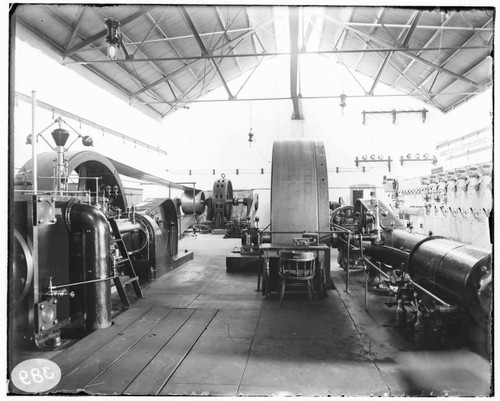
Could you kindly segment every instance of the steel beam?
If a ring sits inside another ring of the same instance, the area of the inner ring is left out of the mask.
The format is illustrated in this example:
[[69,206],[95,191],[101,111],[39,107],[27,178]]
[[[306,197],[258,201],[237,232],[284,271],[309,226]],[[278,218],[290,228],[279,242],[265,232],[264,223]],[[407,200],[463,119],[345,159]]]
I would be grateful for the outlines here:
[[[143,89],[146,85],[136,73],[134,72],[129,71],[126,67],[127,63],[120,63],[116,60],[118,65],[119,64],[123,64],[122,68],[126,70],[130,75],[137,79]],[[164,75],[164,73],[162,69],[153,61],[151,61],[150,64],[157,69],[160,74]],[[151,92],[156,96],[163,100],[167,103],[170,103],[155,91],[151,89]],[[130,39],[126,33],[122,30],[122,36],[123,36],[128,40]],[[147,54],[143,51],[140,52],[146,57],[149,58]]]
[[[133,58],[135,55],[140,49],[145,42],[148,37],[152,32],[158,25],[167,10],[167,8],[165,8],[165,9],[159,18],[157,22],[156,20],[153,25],[146,35],[145,35],[143,40],[139,43],[134,52],[132,55]],[[148,14],[149,15],[150,15],[149,11]]]
[[[338,64],[339,62],[348,72],[355,81],[360,87],[362,89],[363,93],[367,93],[365,89],[361,83],[357,78],[351,71],[350,69],[336,53],[335,56]],[[347,34],[347,30],[344,26],[333,48],[334,50],[338,50],[339,43],[342,43],[341,48],[342,48]],[[350,14],[348,19],[349,21],[352,17],[352,13],[353,15],[354,8],[351,8]],[[365,43],[364,45],[365,49],[367,46]],[[362,55],[358,61],[358,66],[360,60]]]
[[[419,55],[427,48],[431,45],[434,40],[438,37],[441,32],[440,28],[444,27],[444,26],[452,21],[452,19],[458,14],[455,12],[451,12],[446,19],[442,24],[441,27],[436,27],[437,30],[436,30],[423,46],[423,49],[416,53]],[[415,59],[412,59],[408,65],[404,69],[402,74],[404,75],[413,65],[416,61]],[[394,86],[398,81],[401,77],[402,76],[398,76],[392,83],[390,86]]]
[[[251,29],[252,25],[249,13],[247,8],[245,8],[245,13],[247,24]],[[254,43],[255,38],[253,37],[251,37],[251,41],[254,51],[254,53],[257,53],[257,50],[255,42]]]
[[[476,64],[464,73],[464,77],[465,76],[469,74],[475,70],[477,68],[487,61],[487,59],[483,59],[482,61]],[[457,81],[455,80],[453,81],[445,87],[440,89],[439,93],[435,96],[441,95],[442,91],[446,89],[453,84],[453,83]],[[490,80],[484,83],[485,88],[486,87],[490,85],[491,85],[492,81]]]
[[69,39],[64,47],[66,50],[70,46],[77,34],[79,29],[85,13],[87,9],[84,5],[81,11],[80,12],[75,26],[74,27]]
[[[372,27],[370,31],[371,34],[373,34],[379,25],[380,26],[381,26],[379,22],[380,22],[383,15],[386,9],[383,6],[379,11],[376,17],[377,25]],[[358,71],[359,66],[364,55],[363,53],[360,53],[360,56],[354,69],[356,71]],[[368,46],[366,42],[365,42],[364,46],[364,50],[368,49]],[[344,25],[344,29],[346,30],[347,29]]]
[[[119,59],[117,62],[117,66],[122,69],[132,77],[144,88],[145,84],[141,79],[135,72],[129,71],[125,63],[119,63]],[[60,23],[64,26],[71,27],[71,26],[68,21],[65,20],[61,18],[58,14],[55,14],[50,10],[47,11]],[[120,85],[122,92],[124,92],[128,97],[128,92],[122,87]],[[154,94],[160,99],[166,101],[163,97],[156,93]],[[122,31],[122,35],[126,37],[127,39],[127,35]],[[102,49],[98,49],[105,55],[106,54]],[[83,34],[78,34],[82,37],[83,37]],[[109,77],[107,80],[109,81]]]
[[305,50],[307,47],[308,42],[309,44],[310,37],[314,28],[316,21],[317,17],[316,15],[312,15],[311,18],[312,18],[309,22],[306,31],[303,41],[303,46],[301,47]]
[[[343,48],[344,44],[347,34],[345,27],[344,27],[334,47],[334,49],[340,48],[341,49]],[[349,13],[347,20],[350,21],[354,12],[354,7],[351,7]],[[341,42],[341,43],[338,42],[342,41]],[[343,37],[342,35],[343,32]]]
[[[105,37],[107,33],[106,29],[103,30],[81,42],[70,49],[64,52],[62,56],[65,58],[73,54],[79,50],[87,46],[97,40],[101,39]],[[120,22],[122,27],[131,22],[142,16],[148,12],[147,8],[141,7],[141,10],[126,18]]]
[[[463,81],[468,83],[473,86],[480,88],[482,85],[461,75],[420,57],[413,53],[409,51],[401,51],[402,54],[409,58],[414,59],[434,69],[437,69],[455,78]],[[359,34],[361,36],[367,37],[370,41],[376,42],[383,46],[388,46],[392,45],[385,40],[352,27],[348,27],[348,29]]]
[[208,74],[214,70],[210,70],[212,71],[208,71],[200,78],[186,91],[182,94],[181,98],[177,100],[175,104],[171,106],[170,110],[162,116],[163,118],[169,114],[172,111],[177,109],[181,103],[192,103],[193,101],[194,100],[190,100],[184,101],[184,100],[197,86],[201,81],[205,79]]
[[[174,44],[169,41],[168,42],[168,43],[171,48],[178,56],[184,64],[189,70],[195,79],[196,79],[200,78],[198,76],[183,58],[181,54],[178,50]],[[148,19],[155,24],[156,28],[162,36],[166,39],[168,39],[167,35],[156,22],[152,15],[148,12],[147,15]]]
[[[226,40],[228,42],[231,40],[226,32],[226,26],[225,26],[221,16],[219,7],[215,5],[215,11],[218,23],[219,23],[224,30],[224,32],[223,36]],[[242,69],[239,61],[238,58],[235,58],[235,61],[238,67],[238,69],[240,73],[240,76],[242,73]],[[235,54],[233,49],[234,48],[230,47],[230,53]]]
[[[401,75],[403,79],[405,79],[411,86],[419,91],[425,99],[438,108],[438,106],[434,104],[430,95],[420,88],[408,78],[404,75]],[[401,74],[401,71],[389,61],[388,64],[399,74]],[[368,39],[365,39],[359,35],[357,36],[359,36],[361,40],[365,41],[368,46],[372,47],[370,44]],[[383,57],[379,52],[380,57]],[[416,95],[411,95],[414,96],[418,96]],[[373,49],[376,50],[378,49]]]
[[260,65],[264,59],[262,56],[258,62],[252,69],[252,70],[247,78],[243,83],[240,88],[235,95],[236,98],[250,79],[251,77]]
[[[189,66],[190,66],[200,59],[197,57],[192,59],[191,58],[192,62],[187,62],[184,66],[179,68],[176,70],[169,73],[164,77],[159,79],[148,85],[144,88],[136,92],[131,95],[129,100],[131,100],[149,89],[164,82],[169,78],[180,72]],[[241,39],[253,33],[250,31],[246,32],[231,40],[231,42]],[[214,51],[220,50],[223,46],[213,50]],[[167,61],[165,60],[158,60],[161,61]],[[198,79],[196,75],[194,76]],[[227,45],[228,43],[224,44]],[[185,60],[185,58],[182,59]],[[157,60],[159,59],[154,59]]]
[[209,60],[216,72],[219,77],[222,84],[228,95],[229,99],[233,99],[234,97],[231,92],[218,66],[210,55],[205,46],[184,6],[180,6],[180,10],[186,21],[190,29],[193,34],[198,45],[204,56],[208,56]]
[[[416,28],[420,29],[435,30],[435,29],[442,30],[455,30],[464,31],[462,30],[478,32],[479,31],[492,31],[494,28],[485,28],[483,27],[479,28],[473,27],[451,26],[446,26],[424,25],[420,25]],[[408,24],[395,24],[387,23],[389,24],[373,23],[349,22],[347,22],[346,25],[357,27],[373,27],[375,28],[384,26],[388,28],[408,28],[412,25]]]
[[175,101],[176,101],[177,103],[178,99],[175,93],[169,80],[166,81],[166,82],[173,96]]
[[[432,92],[432,90],[434,86],[434,84],[435,84],[440,73],[441,72],[437,70],[436,72],[435,70],[435,76],[430,86],[429,87],[428,92]],[[422,84],[421,85],[422,87]]]
[[299,70],[299,51],[298,46],[299,24],[299,7],[289,7],[289,23],[290,45],[290,85],[291,97],[293,105],[293,110],[292,119],[295,120],[302,119],[300,101],[298,97],[298,92]]
[[[473,40],[480,34],[479,30],[472,35],[456,50],[442,62],[439,64],[442,66],[446,65],[453,57],[457,55],[457,53],[461,50],[467,49],[467,45]],[[421,85],[424,85],[425,82],[427,82],[432,74],[430,74],[422,81]],[[485,24],[483,24],[482,28],[486,27],[488,24],[492,23],[493,19],[489,19]],[[457,80],[455,78],[450,84],[450,85]],[[462,74],[463,76],[467,75],[467,71],[466,73]]]
[[[370,99],[379,98],[386,98],[415,97],[419,97],[419,95],[414,95],[403,93],[405,94],[383,94],[370,96],[366,94],[356,95],[349,95],[349,98],[366,98]],[[235,98],[231,102],[279,101],[288,101],[292,99],[288,95],[283,97],[275,97],[253,98]],[[182,101],[182,98],[178,103],[213,103],[228,102],[231,100],[225,99],[199,99]],[[302,96],[301,100],[330,99],[340,99],[340,95],[336,94],[337,95],[326,95]],[[470,96],[475,95],[479,92],[458,92],[456,93],[449,93],[439,94],[442,96]],[[131,104],[166,104],[163,102],[134,102]],[[429,94],[433,96],[437,94]]]
[[[407,48],[410,40],[417,26],[422,14],[422,11],[417,11],[412,17],[413,21],[405,37],[401,46],[404,48]],[[389,52],[385,57],[378,71],[371,88],[369,91],[369,95],[373,95],[374,91],[383,72],[387,64],[394,53],[395,52]],[[404,29],[398,38],[397,43],[399,40],[404,31]]]
[[[218,31],[203,33],[199,33],[200,37],[209,36],[222,35],[227,32],[229,34],[245,32],[251,31],[253,28],[237,28],[233,29],[229,29],[226,31]],[[169,42],[184,39],[193,39],[195,35],[189,34],[191,35],[171,36],[161,39],[152,39],[144,41],[145,44],[155,43],[168,41]],[[142,42],[134,42],[129,45],[136,45]],[[266,22],[269,23],[270,21]]]
[[[105,63],[130,62],[168,61],[197,60],[211,59],[242,58],[266,56],[270,57],[279,56],[289,56],[292,52],[278,52],[256,53],[222,54],[212,54],[209,55],[175,57],[142,58],[138,58],[126,60],[93,60],[77,62],[77,64],[98,64]],[[392,47],[382,48],[360,49],[328,50],[297,52],[301,55],[322,54],[343,54],[366,53],[385,53],[390,52],[403,54],[422,50],[429,51],[458,50],[468,50],[491,49],[491,46],[485,45],[479,45],[477,46],[457,46],[424,48],[412,48]],[[63,64],[76,64],[76,62],[67,62]]]
[[[64,48],[40,31],[24,21],[18,18],[17,22],[21,24],[28,30],[32,32],[36,36],[41,39],[59,55],[62,57],[64,52]],[[86,65],[86,68],[91,72],[106,82],[120,91],[120,93],[128,97],[129,95],[128,91],[121,85],[110,77],[102,73],[102,72],[90,65]],[[69,28],[71,26],[68,21],[64,20],[57,15],[48,10],[51,15],[63,25]],[[82,59],[76,55],[71,56],[75,61],[75,63],[84,63]],[[161,116],[161,114],[156,109],[149,105],[148,106],[156,115]],[[83,34],[78,32],[77,34],[83,37]]]

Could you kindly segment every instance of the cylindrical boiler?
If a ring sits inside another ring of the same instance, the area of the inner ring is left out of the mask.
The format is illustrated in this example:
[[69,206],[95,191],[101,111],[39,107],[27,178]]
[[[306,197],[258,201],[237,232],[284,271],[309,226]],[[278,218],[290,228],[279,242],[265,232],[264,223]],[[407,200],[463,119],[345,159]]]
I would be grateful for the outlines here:
[[446,239],[429,237],[429,240],[421,242],[414,247],[409,257],[409,275],[420,284],[442,296],[460,305],[471,313],[475,320],[479,323],[485,325],[491,318],[492,295],[491,266],[492,260],[491,253],[485,250]]

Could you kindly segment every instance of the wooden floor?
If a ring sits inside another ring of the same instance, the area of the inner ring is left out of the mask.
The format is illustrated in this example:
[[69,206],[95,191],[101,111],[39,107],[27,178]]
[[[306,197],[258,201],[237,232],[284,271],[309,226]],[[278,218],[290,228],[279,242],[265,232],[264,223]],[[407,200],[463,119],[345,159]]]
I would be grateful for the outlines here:
[[152,395],[194,395],[253,396],[276,395],[362,396],[403,395],[405,390],[399,376],[395,355],[412,347],[394,327],[393,314],[370,294],[368,311],[364,310],[363,276],[353,272],[351,292],[344,292],[344,272],[333,271],[332,276],[337,288],[329,290],[326,300],[314,299],[311,307],[305,294],[286,294],[282,308],[276,295],[266,299],[256,292],[257,274],[226,273],[225,257],[239,242],[215,236],[200,236],[181,240],[181,246],[196,253],[193,260],[161,277],[144,290],[144,298],[136,301],[132,307],[115,318],[112,327],[96,331],[52,357],[62,370],[61,382],[50,393],[64,393]]
[[395,369],[387,369],[382,373],[338,292],[330,289],[325,300],[314,299],[312,308],[305,294],[286,294],[282,308],[276,296],[266,299],[256,292],[257,278],[255,274],[225,273],[225,257],[235,245],[235,240],[224,240],[220,237],[200,236],[181,243],[195,247],[195,259],[162,277],[144,291],[144,298],[135,302],[131,308],[118,316],[111,327],[93,333],[51,359],[61,367],[62,378],[59,384],[52,392],[86,393],[91,394],[176,395],[386,395],[401,391],[397,386]]

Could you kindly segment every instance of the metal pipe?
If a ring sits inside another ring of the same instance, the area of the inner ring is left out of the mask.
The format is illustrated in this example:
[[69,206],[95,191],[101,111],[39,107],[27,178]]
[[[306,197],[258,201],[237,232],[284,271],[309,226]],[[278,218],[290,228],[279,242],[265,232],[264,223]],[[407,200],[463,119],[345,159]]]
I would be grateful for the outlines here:
[[[32,104],[32,174],[32,191],[33,189],[32,203],[33,225],[32,223],[33,237],[33,244],[38,244],[38,225],[36,222],[35,216],[37,204],[37,199],[36,199],[38,191],[37,147],[36,120],[36,108],[37,104],[36,97],[36,91],[33,89],[31,98]],[[36,247],[33,256],[33,302],[38,302],[40,294],[39,287],[38,253]]]
[[434,299],[440,303],[445,306],[449,306],[451,305],[447,303],[427,290],[423,287],[418,284],[413,280],[410,278],[408,278],[408,281],[413,285],[418,288],[423,292],[430,296]]
[[[129,218],[125,219],[115,219],[118,228],[121,234],[126,245],[127,249],[129,255],[133,255],[141,252],[148,246],[150,242],[149,237],[148,230],[143,221],[134,221]],[[137,234],[141,242],[137,243]],[[129,216],[132,214],[130,212]],[[130,236],[126,235],[129,234]]]
[[112,276],[110,277],[109,277],[98,279],[82,281],[82,282],[71,283],[63,285],[53,286],[49,286],[49,290],[54,290],[68,287],[82,285],[99,282],[114,279],[120,276]]
[[193,183],[193,213],[195,213],[196,209],[196,196],[195,183]]
[[36,195],[38,189],[37,176],[37,145],[36,122],[36,109],[37,103],[36,96],[36,92],[34,89],[32,92],[32,171],[33,191]]
[[[366,267],[366,265],[363,266],[363,271],[365,275],[365,279],[364,300],[364,304],[365,310],[367,310],[367,306],[368,288],[368,277],[369,279],[368,273]],[[364,261],[363,244],[362,240],[364,235],[360,234],[358,236],[359,240],[360,256],[361,260]]]
[[[411,279],[409,277],[408,280],[411,284],[420,289],[420,290],[428,295],[438,302],[445,306],[450,306],[449,304],[442,300],[438,297],[421,286]],[[369,265],[375,269],[387,279],[391,278],[390,277],[378,267],[367,259],[365,258],[364,257],[364,261],[368,263]]]
[[64,195],[65,184],[63,182],[66,178],[64,160],[64,150],[65,152],[64,146],[57,146],[56,151],[57,159],[55,169],[55,184],[54,189],[57,195],[62,196]]
[[274,231],[270,230],[272,231],[265,231],[266,233],[277,234],[302,234],[306,233],[321,234],[340,233],[346,233],[346,231],[316,231],[312,230],[302,231]]
[[[286,101],[291,100],[291,97],[282,96],[284,97],[272,97],[248,98],[218,99],[203,99],[187,100],[183,103],[207,103],[226,102],[230,101],[233,102],[256,101]],[[375,94],[370,96],[366,94],[356,95],[349,95],[349,99],[360,98],[371,98],[369,99],[392,97],[421,97],[424,95],[418,94],[404,94],[396,93],[394,94]],[[428,96],[454,96],[477,95],[479,92],[472,92],[468,91],[466,92],[444,93],[429,93]],[[319,96],[321,95],[311,96],[303,95],[300,100],[330,99],[340,99],[340,95],[329,95]],[[135,102],[131,102],[132,105],[137,104],[164,104],[167,102],[157,101],[137,101]],[[184,102],[179,101],[179,104]]]
[[349,286],[350,270],[350,262],[349,264],[350,254],[351,245],[350,242],[351,238],[351,234],[349,231],[348,235],[347,248],[347,256],[346,275],[346,290],[345,290],[348,294],[349,290]]
[[384,261],[384,263],[388,264],[398,269],[403,263],[406,267],[408,265],[409,251],[407,252],[398,248],[391,246],[380,245],[367,242],[363,242],[362,245],[366,254],[367,255],[375,258],[375,259]]
[[102,212],[88,204],[70,202],[67,206],[68,210],[65,215],[69,218],[69,223],[71,235],[71,244],[76,255],[81,254],[82,258],[75,258],[75,263],[82,269],[84,277],[89,280],[98,280],[87,287],[86,312],[87,317],[85,323],[89,330],[109,327],[112,323],[111,310],[111,289],[109,279],[111,275],[110,254],[110,230],[108,221]]
[[369,264],[369,265],[375,269],[387,279],[391,278],[384,272],[374,264],[371,262],[366,258],[364,258],[364,261]]

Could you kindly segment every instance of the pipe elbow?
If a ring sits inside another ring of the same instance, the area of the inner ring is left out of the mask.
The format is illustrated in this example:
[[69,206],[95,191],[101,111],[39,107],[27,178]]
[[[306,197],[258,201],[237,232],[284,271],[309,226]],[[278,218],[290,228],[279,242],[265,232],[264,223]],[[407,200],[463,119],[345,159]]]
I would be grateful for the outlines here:
[[66,207],[66,211],[65,215],[66,219],[66,226],[70,232],[76,229],[97,231],[109,235],[109,224],[104,214],[99,210],[91,205],[77,202],[78,201],[70,201]]

